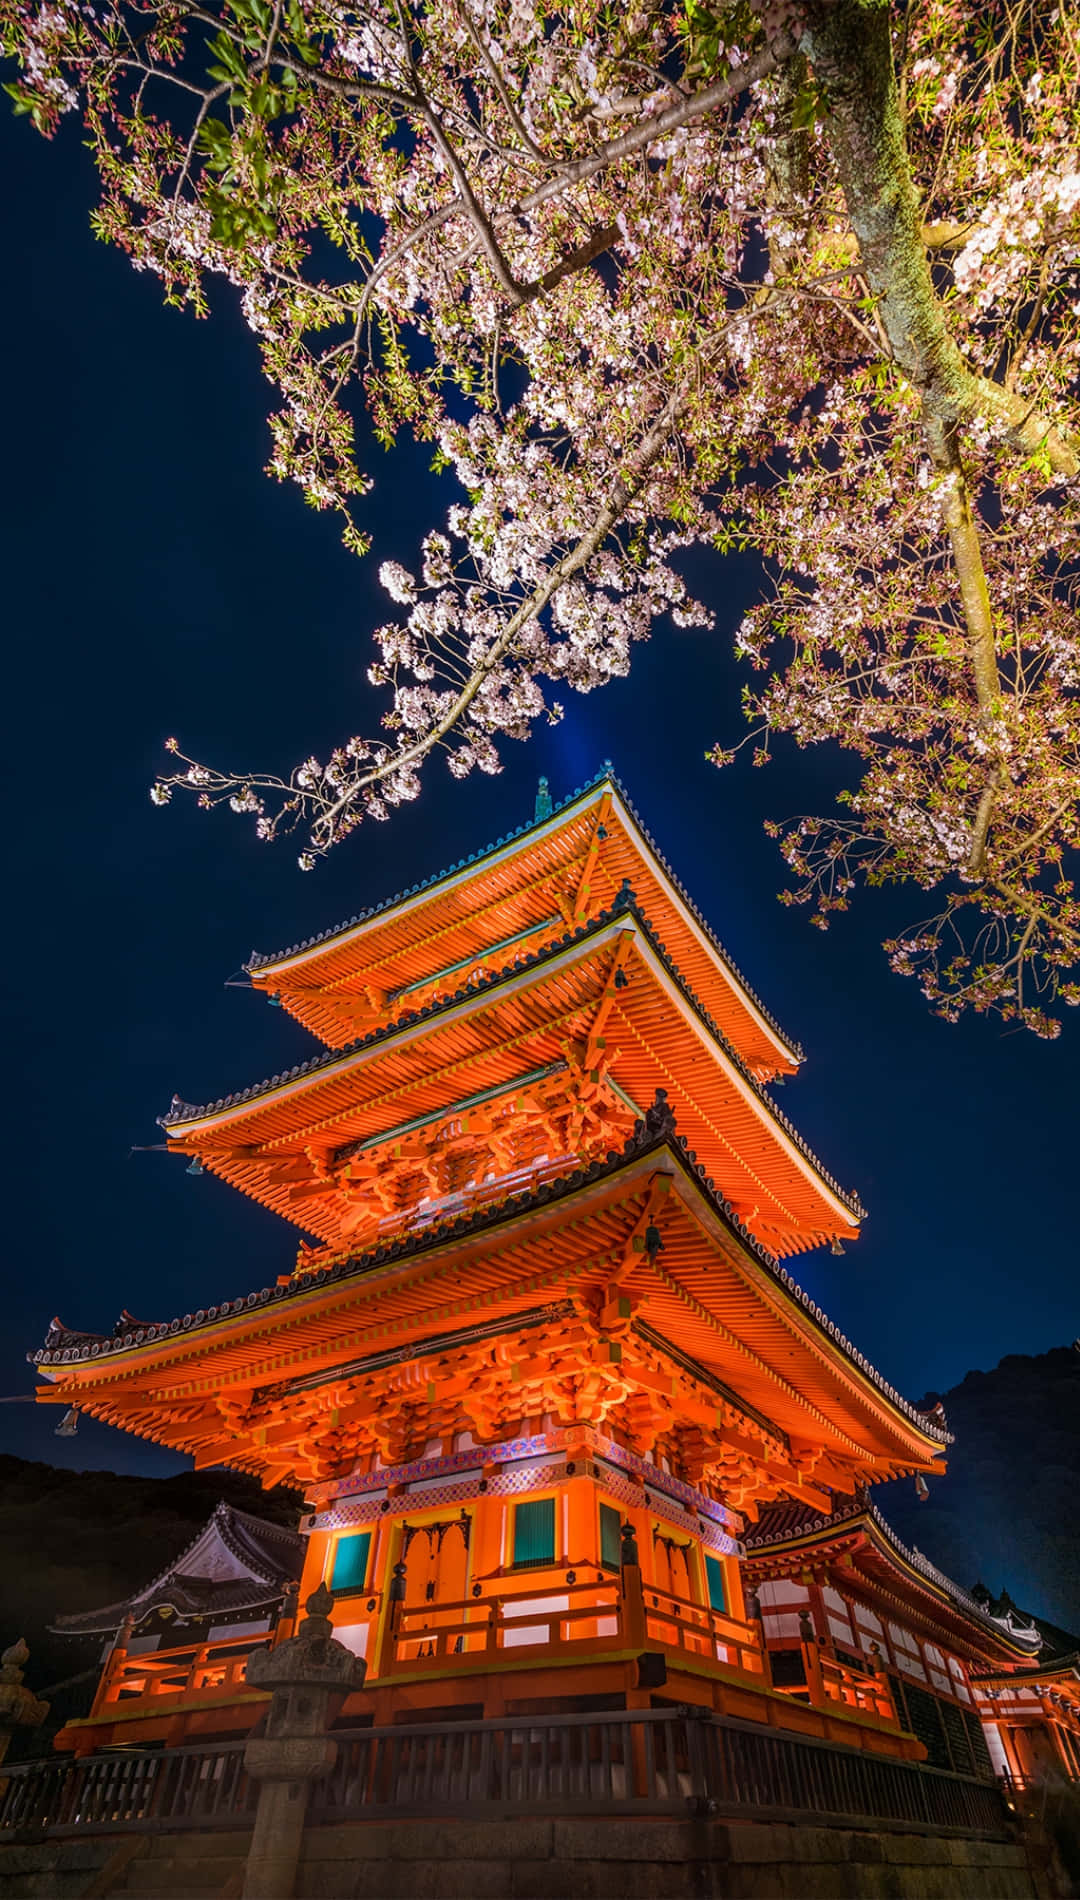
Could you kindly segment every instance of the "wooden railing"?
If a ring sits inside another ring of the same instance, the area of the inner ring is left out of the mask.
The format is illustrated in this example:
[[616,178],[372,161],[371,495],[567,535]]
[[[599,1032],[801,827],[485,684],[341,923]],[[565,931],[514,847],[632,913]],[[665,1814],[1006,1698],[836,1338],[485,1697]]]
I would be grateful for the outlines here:
[[142,1829],[251,1827],[257,1802],[257,1785],[248,1780],[243,1767],[243,1742],[164,1750],[126,1750],[75,1759],[59,1757],[9,1768],[0,1782],[0,1838]]
[[525,1578],[487,1579],[483,1594],[459,1601],[404,1604],[392,1611],[379,1664],[379,1675],[421,1671],[432,1663],[472,1656],[493,1656],[510,1649],[559,1648],[587,1639],[591,1656],[648,1643],[698,1656],[754,1677],[759,1687],[769,1681],[758,1623],[749,1623],[642,1582],[636,1566],[600,1580],[566,1581],[567,1572],[545,1567]]
[[684,1650],[768,1680],[759,1624],[747,1623],[709,1607],[694,1603],[646,1583],[642,1588],[646,1633],[649,1641]]
[[111,1705],[136,1700],[218,1691],[234,1693],[244,1690],[246,1663],[252,1651],[270,1640],[249,1635],[167,1650],[131,1655],[120,1648],[112,1652],[102,1676],[91,1714],[96,1717],[105,1712]]
[[617,1579],[568,1584],[561,1575],[544,1572],[543,1577],[517,1588],[450,1603],[403,1604],[390,1624],[379,1674],[425,1670],[432,1662],[467,1656],[493,1656],[509,1649],[559,1646],[588,1638],[590,1656],[618,1648],[623,1640],[620,1585]]
[[801,1671],[795,1679],[785,1680],[778,1665],[770,1670],[774,1686],[780,1692],[823,1709],[833,1705],[859,1711],[890,1723],[900,1725],[891,1689],[885,1674],[862,1669],[837,1657],[817,1642],[804,1640],[797,1646],[775,1649],[770,1652],[771,1659],[782,1657],[798,1659]]
[[831,1657],[810,1644],[807,1662],[807,1680],[813,1694],[816,1670],[825,1700],[877,1716],[889,1722],[897,1722],[898,1718],[889,1684],[885,1676],[863,1671]]
[[[392,1817],[646,1812],[660,1814],[777,1819],[1007,1838],[1010,1818],[998,1785],[678,1706],[654,1710],[504,1719],[335,1731],[336,1757],[326,1778],[313,1785],[309,1815],[312,1825]],[[243,1744],[128,1752],[15,1766],[0,1784],[0,1839],[144,1829],[251,1827],[257,1795],[243,1768]]]

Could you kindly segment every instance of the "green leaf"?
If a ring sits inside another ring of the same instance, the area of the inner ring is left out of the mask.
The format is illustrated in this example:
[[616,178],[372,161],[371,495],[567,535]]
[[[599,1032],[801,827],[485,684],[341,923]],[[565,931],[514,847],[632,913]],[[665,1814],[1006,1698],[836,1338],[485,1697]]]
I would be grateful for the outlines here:
[[19,116],[33,114],[35,103],[32,97],[17,83],[4,83],[3,89],[14,102],[14,115]]

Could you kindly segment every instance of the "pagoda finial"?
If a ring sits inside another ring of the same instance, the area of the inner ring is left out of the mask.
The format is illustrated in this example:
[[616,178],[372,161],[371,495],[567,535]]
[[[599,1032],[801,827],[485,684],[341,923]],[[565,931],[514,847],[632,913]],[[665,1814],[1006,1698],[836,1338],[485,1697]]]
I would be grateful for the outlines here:
[[551,816],[553,807],[547,776],[540,776],[535,802],[534,817],[534,822],[539,822]]

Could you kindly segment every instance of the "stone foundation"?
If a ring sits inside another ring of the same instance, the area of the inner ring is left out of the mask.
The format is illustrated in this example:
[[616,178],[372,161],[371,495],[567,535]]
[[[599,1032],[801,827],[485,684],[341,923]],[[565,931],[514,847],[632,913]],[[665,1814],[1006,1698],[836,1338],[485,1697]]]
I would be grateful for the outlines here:
[[[1034,1877],[1022,1845],[907,1833],[756,1823],[631,1818],[365,1824],[312,1828],[306,1832],[297,1890],[298,1900],[1051,1900],[1052,1890]],[[130,1837],[113,1836],[0,1848],[0,1900],[72,1900],[111,1895],[131,1900],[229,1900],[240,1892],[247,1841],[245,1834],[193,1834],[140,1836],[134,1859],[116,1864],[135,1844]]]

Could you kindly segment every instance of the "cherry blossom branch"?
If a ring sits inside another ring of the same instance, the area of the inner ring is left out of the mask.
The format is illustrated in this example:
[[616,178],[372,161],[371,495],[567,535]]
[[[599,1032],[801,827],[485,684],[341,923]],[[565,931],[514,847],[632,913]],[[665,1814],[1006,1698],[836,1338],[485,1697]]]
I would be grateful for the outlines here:
[[[175,788],[198,788],[204,799],[229,795],[236,809],[262,810],[259,802],[250,797],[251,788],[288,792],[294,811],[301,806],[310,812],[313,849],[322,854],[335,843],[342,817],[352,814],[368,789],[410,772],[464,723],[486,683],[512,652],[518,639],[569,579],[586,567],[644,487],[649,473],[670,443],[689,395],[683,390],[672,394],[613,482],[608,497],[588,529],[568,552],[553,563],[471,670],[450,705],[420,738],[379,758],[369,770],[358,773],[340,797],[327,802],[295,779],[286,782],[272,775],[223,773],[188,760],[188,773],[162,776],[155,787],[156,802],[166,803]],[[314,861],[305,853],[304,869]],[[239,790],[243,803],[235,802]]]
[[[385,561],[379,574],[404,611],[377,632],[372,681],[393,693],[382,736],[301,764],[289,778],[212,773],[193,763],[153,792],[161,802],[182,785],[253,815],[262,838],[307,825],[315,853],[419,790],[422,764],[441,749],[452,772],[499,769],[497,742],[559,712],[547,683],[587,691],[628,669],[633,648],[666,613],[679,625],[710,624],[679,572],[686,550],[758,551],[772,586],[738,626],[751,743],[760,760],[788,741],[833,748],[854,771],[842,796],[851,829],[821,819],[784,836],[798,901],[842,911],[857,882],[942,887],[949,922],[898,957],[938,1009],[995,1009],[1047,1034],[1043,1003],[1068,1000],[1080,949],[1075,869],[1080,803],[1080,339],[1071,315],[1080,263],[1080,43],[1061,11],[1010,5],[1006,57],[956,0],[911,0],[895,18],[905,94],[897,98],[887,0],[758,1],[672,16],[659,0],[616,10],[597,0],[492,0],[474,19],[454,0],[215,0],[176,10],[142,0],[0,0],[4,39],[21,63],[13,100],[45,132],[79,106],[103,184],[96,229],[203,314],[217,289],[235,289],[277,396],[271,470],[341,517],[348,546],[364,548],[353,499],[365,491],[355,393],[383,445],[409,431],[458,482],[443,531],[422,531],[420,579]],[[686,393],[640,491],[621,497],[674,390]]]
[[[643,116],[636,127],[599,147],[594,154],[559,166],[558,175],[519,199],[504,215],[517,219],[544,206],[576,185],[584,184],[623,159],[637,155],[678,129],[731,105],[780,68],[796,51],[796,41],[785,31],[723,79],[699,90],[659,113]],[[457,261],[464,265],[472,253],[466,250]]]

